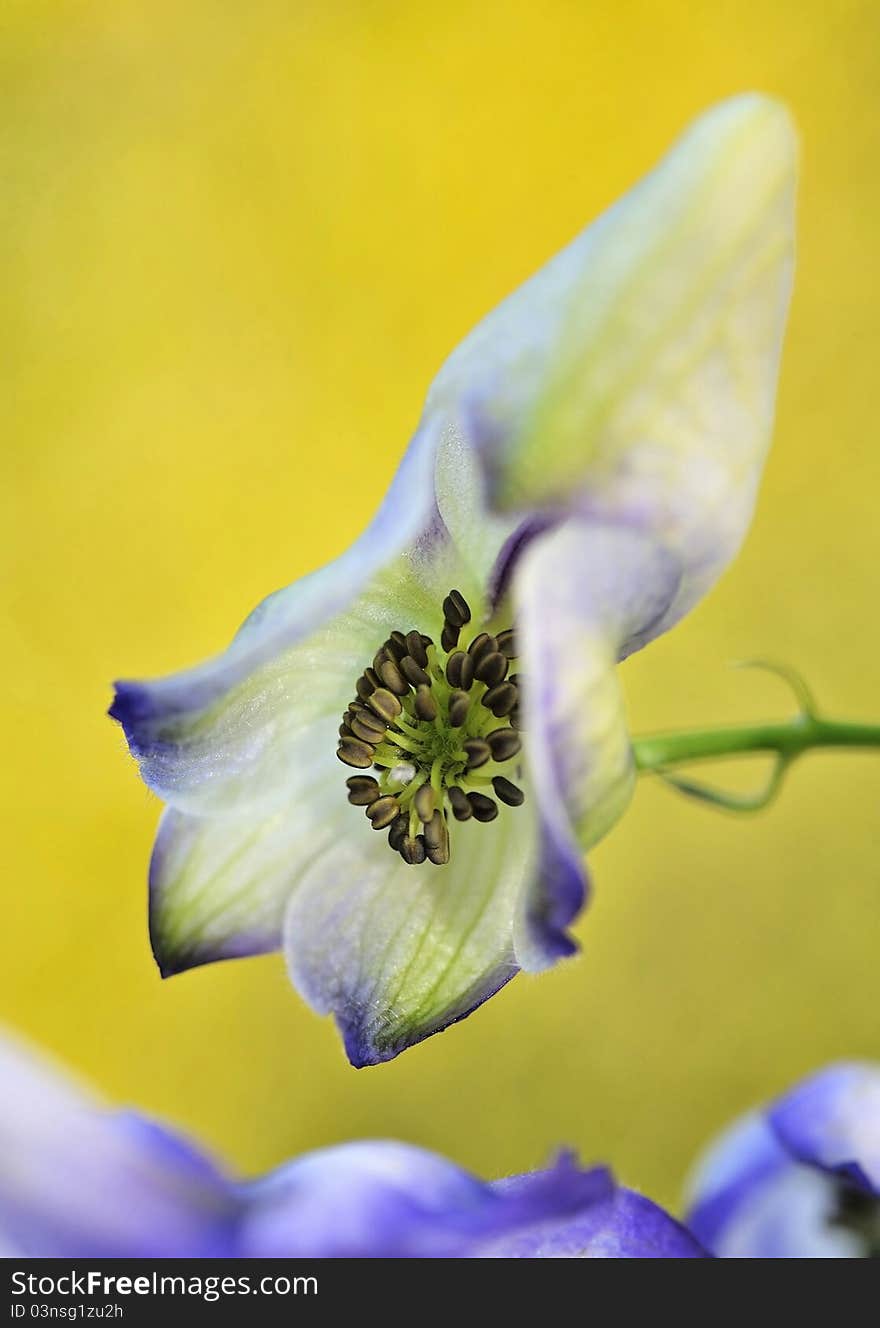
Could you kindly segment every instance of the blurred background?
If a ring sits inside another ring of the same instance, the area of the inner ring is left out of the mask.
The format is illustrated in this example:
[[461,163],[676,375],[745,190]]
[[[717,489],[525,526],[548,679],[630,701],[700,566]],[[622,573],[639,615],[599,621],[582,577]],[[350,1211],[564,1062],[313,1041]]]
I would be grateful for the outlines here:
[[877,590],[880,458],[876,435],[880,8],[874,3],[596,0],[419,5],[382,2],[7,0],[0,37],[0,329],[6,424],[2,460],[4,924],[0,933],[4,1018],[92,1077],[109,1096],[175,1119],[248,1171],[350,1135],[395,1135],[439,1150],[487,1176],[531,1167],[562,1141],[612,1163],[625,1180],[672,1204],[694,1150],[729,1116],[830,1057],[880,1054],[876,982],[880,759],[815,753],[794,770],[777,805],[754,820],[721,816],[643,780],[631,811],[593,856],[594,902],[578,926],[584,954],[542,978],[519,978],[468,1021],[378,1069],[350,1070],[331,1024],[302,1007],[277,956],[213,966],[161,983],[150,957],[145,920],[145,875],[159,804],[140,784],[118,728],[105,717],[112,677],[164,674],[220,649],[258,599],[339,553],[368,520],[407,441],[433,371],[470,326],[647,169],[694,114],[728,93],[759,87],[791,102],[804,139],[797,284],[772,455],[748,546],[714,594],[683,626],[624,668],[635,730],[783,716],[791,701],[778,680],[729,669],[730,660],[771,654],[803,670],[828,712],[879,719]]

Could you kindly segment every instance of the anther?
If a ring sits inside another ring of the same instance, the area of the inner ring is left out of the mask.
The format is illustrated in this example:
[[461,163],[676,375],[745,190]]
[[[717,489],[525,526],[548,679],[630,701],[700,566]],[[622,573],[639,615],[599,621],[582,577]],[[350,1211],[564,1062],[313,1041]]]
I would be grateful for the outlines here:
[[391,692],[384,688],[378,688],[368,699],[368,704],[371,710],[388,724],[392,723],[401,712],[402,708],[399,699]]
[[421,834],[414,838],[409,836],[404,839],[399,849],[402,859],[409,865],[417,865],[425,861],[426,855],[426,848],[424,839]]
[[450,652],[457,646],[460,632],[460,628],[445,620],[441,635],[441,646],[444,651]]
[[459,821],[466,821],[470,819],[473,814],[473,810],[469,801],[463,790],[457,786],[453,785],[447,790],[449,798],[455,818]]
[[366,675],[361,675],[356,682],[356,693],[362,702],[366,702],[372,694],[375,689],[366,678]]
[[523,727],[520,707],[517,705],[508,713],[508,721],[512,728],[521,731]]
[[508,662],[505,656],[499,651],[485,651],[479,655],[475,661],[475,677],[490,687],[497,685],[504,679],[508,668]]
[[500,718],[510,714],[517,704],[519,697],[517,688],[508,680],[489,688],[482,698],[482,704],[491,711],[494,716]]
[[389,828],[388,841],[390,846],[395,852],[399,851],[409,832],[409,816],[403,812],[392,822]]
[[341,738],[337,752],[338,757],[343,763],[356,768],[365,769],[370,767],[373,763],[375,751],[371,745],[353,738]]
[[407,655],[401,662],[400,669],[407,683],[417,687],[421,685],[426,686],[430,685],[430,677],[423,667],[411,656]]
[[417,688],[414,705],[415,712],[419,719],[430,722],[437,718],[438,710],[437,703],[428,685],[422,685]]
[[[373,828],[387,831],[389,845],[407,863],[445,865],[450,859],[452,821],[494,821],[502,804],[515,808],[525,800],[524,791],[495,769],[518,773],[515,757],[521,749],[519,677],[506,675],[518,651],[513,628],[495,635],[480,630],[470,642],[472,610],[460,591],[452,588],[442,601],[442,631],[438,643],[420,631],[391,631],[355,685],[356,696],[344,710],[338,732],[337,758],[358,772],[347,781],[348,802],[363,809]],[[365,773],[375,764],[375,775]]]
[[387,660],[380,664],[378,671],[382,681],[391,692],[400,697],[407,695],[410,691],[410,687],[397,664],[393,661]]
[[433,787],[429,784],[424,784],[417,791],[413,800],[413,805],[420,820],[424,823],[430,822],[435,813],[436,797]]
[[525,796],[522,790],[503,776],[495,776],[492,781],[494,791],[499,800],[509,806],[516,807],[523,804]]
[[387,725],[370,711],[365,711],[353,717],[350,725],[353,735],[362,741],[377,747],[386,737]]
[[521,742],[518,734],[508,728],[501,728],[488,734],[486,740],[491,751],[492,758],[497,762],[501,763],[510,759],[521,751]]
[[425,826],[424,837],[428,859],[435,865],[445,865],[449,860],[449,836],[446,824],[440,812],[434,812],[432,820]]
[[497,652],[497,642],[496,638],[487,633],[483,632],[473,639],[468,647],[468,652],[474,659],[475,666],[484,653]]
[[366,816],[371,821],[373,830],[379,830],[387,828],[400,815],[400,805],[396,797],[387,794],[368,805],[366,809]]
[[[448,705],[448,713],[450,726],[457,729],[464,724],[470,709],[470,697],[465,691],[457,690],[451,693]],[[465,751],[468,746],[465,742]]]
[[471,611],[466,601],[459,591],[453,589],[443,601],[442,608],[445,620],[455,627],[461,628],[471,621]]
[[405,640],[408,655],[414,660],[417,665],[424,669],[427,665],[428,660],[425,642],[419,632],[413,630],[408,633]]
[[497,635],[498,648],[509,660],[518,657],[518,651],[516,639],[513,629],[507,629]]
[[463,744],[463,749],[467,756],[467,770],[477,769],[486,764],[492,756],[492,752],[488,742],[478,738],[467,739]]
[[464,691],[468,691],[474,679],[474,662],[472,656],[461,650],[456,650],[447,660],[446,673],[447,679],[451,686]]
[[346,780],[346,784],[349,791],[347,800],[352,804],[358,806],[368,806],[379,798],[379,786],[375,778],[368,776],[355,776]]
[[481,822],[491,822],[498,816],[498,806],[492,799],[479,793],[474,792],[467,795],[475,819]]

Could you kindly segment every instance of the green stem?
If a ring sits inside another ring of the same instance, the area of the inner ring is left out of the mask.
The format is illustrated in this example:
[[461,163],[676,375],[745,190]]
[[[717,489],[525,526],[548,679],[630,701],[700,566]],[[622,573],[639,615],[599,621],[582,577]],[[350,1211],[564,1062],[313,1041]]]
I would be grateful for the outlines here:
[[637,768],[641,772],[663,770],[680,763],[752,754],[775,754],[787,763],[808,750],[818,748],[855,749],[880,749],[880,725],[828,720],[802,713],[788,721],[665,733],[634,738],[633,743]]

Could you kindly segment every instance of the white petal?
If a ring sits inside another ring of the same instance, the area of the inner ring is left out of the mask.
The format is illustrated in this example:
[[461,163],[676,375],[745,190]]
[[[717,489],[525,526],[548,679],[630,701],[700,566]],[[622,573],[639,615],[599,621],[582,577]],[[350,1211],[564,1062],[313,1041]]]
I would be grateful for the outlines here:
[[772,424],[778,366],[791,282],[796,144],[789,115],[778,103],[753,94],[726,102],[699,119],[657,169],[485,320],[462,344],[440,372],[429,397],[429,410],[458,414],[482,450],[495,504],[504,509],[576,508],[602,518],[636,520],[662,538],[682,559],[684,576],[669,622],[700,598],[734,554],[747,527]]

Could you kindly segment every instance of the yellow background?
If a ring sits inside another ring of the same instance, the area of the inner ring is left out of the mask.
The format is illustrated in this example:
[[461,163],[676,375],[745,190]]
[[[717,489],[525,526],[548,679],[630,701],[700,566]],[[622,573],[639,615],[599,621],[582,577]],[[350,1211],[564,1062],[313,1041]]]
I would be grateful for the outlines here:
[[878,718],[878,204],[880,8],[874,3],[635,2],[509,4],[44,2],[6,4],[0,46],[3,447],[3,924],[0,938],[4,1017],[90,1075],[111,1096],[172,1117],[247,1170],[350,1135],[394,1135],[434,1147],[488,1176],[539,1164],[560,1141],[612,1163],[626,1180],[671,1203],[695,1148],[730,1115],[831,1056],[880,1054],[876,983],[880,760],[818,753],[795,769],[776,807],[756,820],[729,819],[643,782],[630,813],[593,856],[595,901],[578,928],[585,953],[542,978],[520,978],[467,1022],[378,1069],[351,1071],[331,1026],[299,1004],[277,956],[216,966],[161,983],[150,959],[145,923],[145,874],[157,812],[105,711],[113,676],[165,673],[219,649],[261,596],[336,555],[367,521],[408,438],[435,367],[473,323],[645,170],[698,110],[731,92],[757,86],[791,102],[805,140],[796,296],[784,363],[777,436],[746,551],[715,593],[682,627],[624,669],[635,729],[781,715],[790,703],[778,682],[728,669],[729,660],[768,653],[801,667],[830,711]]

